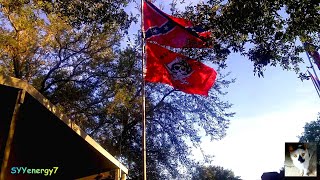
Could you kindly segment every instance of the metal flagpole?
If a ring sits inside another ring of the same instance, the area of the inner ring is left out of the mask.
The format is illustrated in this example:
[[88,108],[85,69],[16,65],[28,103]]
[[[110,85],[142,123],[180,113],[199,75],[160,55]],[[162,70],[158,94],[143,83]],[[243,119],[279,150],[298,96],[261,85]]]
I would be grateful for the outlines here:
[[[315,82],[313,77],[311,77],[311,79],[313,83],[319,97],[320,99],[320,91],[319,93],[320,90],[317,85],[317,82]],[[312,76],[312,74],[308,71],[310,76]]]
[[145,105],[145,65],[145,35],[143,26],[144,22],[144,18],[143,9],[144,0],[141,0],[141,24],[142,42],[142,144],[143,168],[143,180],[147,180],[146,169],[146,122]]
[[311,60],[309,54],[307,50],[306,52],[310,65],[311,69],[312,68],[315,75],[317,79],[319,79],[317,75]]
[[[307,50],[306,49],[306,53],[310,64],[310,66],[312,69],[314,73],[316,78],[319,79],[317,75],[311,60],[309,54]],[[312,81],[316,89],[317,93],[320,99],[320,93],[318,88],[320,85],[320,84],[318,84],[318,82],[314,82],[312,78]],[[318,85],[317,87],[317,83]]]

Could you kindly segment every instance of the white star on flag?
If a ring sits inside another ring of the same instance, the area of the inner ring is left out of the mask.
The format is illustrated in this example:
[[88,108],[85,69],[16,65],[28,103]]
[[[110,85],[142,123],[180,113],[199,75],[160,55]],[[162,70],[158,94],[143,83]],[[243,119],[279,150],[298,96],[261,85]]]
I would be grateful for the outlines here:
[[155,34],[158,32],[157,29],[153,29],[152,31],[154,35]]

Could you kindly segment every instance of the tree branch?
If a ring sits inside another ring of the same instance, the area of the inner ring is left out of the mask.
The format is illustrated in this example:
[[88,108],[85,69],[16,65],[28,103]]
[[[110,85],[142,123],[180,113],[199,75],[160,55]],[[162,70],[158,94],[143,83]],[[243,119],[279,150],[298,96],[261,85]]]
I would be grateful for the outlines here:
[[[129,123],[125,126],[123,131],[122,132],[122,136],[124,137],[127,131],[128,131],[133,127],[139,122],[140,122],[140,120],[142,116],[139,117],[135,120]],[[172,92],[177,91],[177,89],[173,89],[171,90],[166,94],[162,97],[162,98],[153,108],[148,111],[147,111],[146,115],[147,115],[153,111],[160,106],[161,103],[163,102],[165,98],[169,96]]]

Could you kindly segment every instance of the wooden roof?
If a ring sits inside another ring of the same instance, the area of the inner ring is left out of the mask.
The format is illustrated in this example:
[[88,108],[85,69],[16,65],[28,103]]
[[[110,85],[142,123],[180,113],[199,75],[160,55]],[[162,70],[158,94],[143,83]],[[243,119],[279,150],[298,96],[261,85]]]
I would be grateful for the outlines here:
[[54,167],[58,167],[56,174],[44,177],[55,179],[74,179],[110,171],[115,171],[120,169],[120,174],[128,174],[128,169],[103,148],[73,122],[61,112],[33,87],[25,81],[11,77],[7,77],[0,75],[0,158],[3,166],[3,161],[5,149],[11,121],[13,114],[18,94],[24,89],[25,95],[24,100],[20,107],[20,111],[17,119],[9,158],[7,166],[5,170],[6,179],[43,179],[44,174],[23,174],[13,173],[13,167],[24,167],[36,169],[49,169]]

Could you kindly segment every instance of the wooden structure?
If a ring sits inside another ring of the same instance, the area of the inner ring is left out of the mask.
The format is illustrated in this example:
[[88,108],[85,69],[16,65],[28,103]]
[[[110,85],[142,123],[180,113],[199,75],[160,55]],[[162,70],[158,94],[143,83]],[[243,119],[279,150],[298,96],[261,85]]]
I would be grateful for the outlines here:
[[9,77],[0,76],[0,156],[1,164],[0,179],[10,180],[13,179],[25,180],[34,179],[80,179],[84,180],[95,179],[102,179],[125,180],[129,170],[117,160],[61,112],[33,87],[22,80]]

